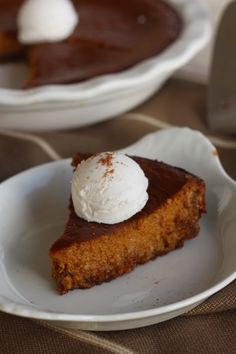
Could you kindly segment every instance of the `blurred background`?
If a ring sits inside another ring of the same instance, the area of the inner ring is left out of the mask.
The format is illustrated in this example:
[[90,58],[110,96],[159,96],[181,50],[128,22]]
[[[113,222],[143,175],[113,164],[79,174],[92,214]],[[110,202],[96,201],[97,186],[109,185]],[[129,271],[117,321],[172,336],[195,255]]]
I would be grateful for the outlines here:
[[212,58],[213,48],[216,34],[216,30],[218,26],[219,22],[224,11],[228,4],[234,0],[204,0],[209,7],[210,20],[213,30],[212,37],[205,49],[202,50],[196,55],[194,59],[189,62],[184,68],[179,71],[178,76],[184,78],[198,82],[207,83],[209,76],[210,65]]

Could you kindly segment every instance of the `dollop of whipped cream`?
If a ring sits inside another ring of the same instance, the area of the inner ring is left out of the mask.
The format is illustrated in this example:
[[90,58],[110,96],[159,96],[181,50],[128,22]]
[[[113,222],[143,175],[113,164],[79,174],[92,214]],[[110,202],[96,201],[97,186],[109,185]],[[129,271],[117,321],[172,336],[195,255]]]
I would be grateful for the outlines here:
[[18,38],[21,43],[28,44],[43,42],[50,42],[63,40],[70,36],[74,30],[79,20],[79,17],[71,1],[67,0],[27,0],[23,2],[18,14],[17,21],[19,31],[18,34]]
[[131,158],[123,154],[115,152],[104,152],[84,160],[79,164],[74,172],[72,179],[72,199],[75,211],[78,216],[90,222],[94,222],[110,224],[118,223],[128,219],[143,209],[148,199],[147,189],[148,185],[148,180],[139,165]]

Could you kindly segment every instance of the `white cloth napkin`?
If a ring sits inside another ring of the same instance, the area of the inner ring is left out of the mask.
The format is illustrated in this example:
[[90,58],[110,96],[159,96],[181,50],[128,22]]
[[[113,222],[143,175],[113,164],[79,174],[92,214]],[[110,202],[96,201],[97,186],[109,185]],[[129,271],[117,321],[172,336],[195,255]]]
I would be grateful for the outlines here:
[[209,71],[210,66],[211,62],[212,51],[217,27],[220,19],[227,4],[228,4],[234,0],[204,0],[208,3],[210,11],[210,18],[212,25],[213,29],[213,33],[212,38],[208,44],[205,49],[198,53],[194,59],[181,69],[177,72],[176,76],[182,78],[187,79],[193,81],[203,82],[203,83],[208,81]]

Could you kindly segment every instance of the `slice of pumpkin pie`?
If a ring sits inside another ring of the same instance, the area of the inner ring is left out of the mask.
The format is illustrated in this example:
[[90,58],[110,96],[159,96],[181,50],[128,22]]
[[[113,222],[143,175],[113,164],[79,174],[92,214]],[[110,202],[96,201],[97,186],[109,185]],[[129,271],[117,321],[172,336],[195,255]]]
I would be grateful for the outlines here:
[[69,207],[69,217],[62,236],[54,242],[50,249],[50,255],[52,266],[52,275],[56,282],[59,293],[63,294],[75,288],[89,288],[97,284],[110,281],[115,278],[131,271],[137,266],[177,248],[182,246],[185,239],[191,239],[199,233],[199,220],[205,209],[205,185],[202,179],[182,169],[171,166],[159,161],[138,157],[130,157],[117,153],[106,152],[92,156],[79,153],[75,155],[72,164],[74,168],[72,183],[72,195]]

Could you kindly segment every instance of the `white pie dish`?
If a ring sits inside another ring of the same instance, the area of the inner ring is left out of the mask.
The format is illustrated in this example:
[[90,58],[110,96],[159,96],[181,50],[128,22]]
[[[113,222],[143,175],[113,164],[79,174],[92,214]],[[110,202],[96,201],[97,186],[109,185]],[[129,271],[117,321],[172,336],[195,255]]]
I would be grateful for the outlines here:
[[203,0],[168,0],[178,11],[183,20],[183,29],[178,39],[164,51],[155,57],[146,60],[123,72],[98,77],[79,84],[46,86],[27,90],[18,89],[25,74],[25,68],[23,64],[0,65],[0,128],[31,130],[41,130],[60,129],[78,127],[100,121],[104,119],[114,117],[131,109],[145,100],[158,90],[165,80],[185,64],[201,50],[207,42],[210,36],[210,27],[208,10]]
[[172,128],[148,135],[135,144],[121,151],[127,153],[159,159],[184,168],[202,177],[206,183],[207,214],[201,219],[201,231],[195,239],[186,241],[184,247],[137,268],[132,272],[111,282],[94,287],[88,290],[75,290],[63,296],[58,295],[50,275],[50,265],[48,251],[51,243],[62,233],[64,224],[68,214],[67,209],[71,175],[70,160],[63,160],[36,167],[11,178],[0,185],[0,221],[1,225],[0,246],[0,310],[8,313],[38,319],[50,320],[62,326],[91,330],[119,330],[140,327],[160,322],[185,313],[224,287],[236,278],[236,243],[235,239],[236,219],[236,184],[224,171],[216,154],[215,148],[201,133],[185,128]]

